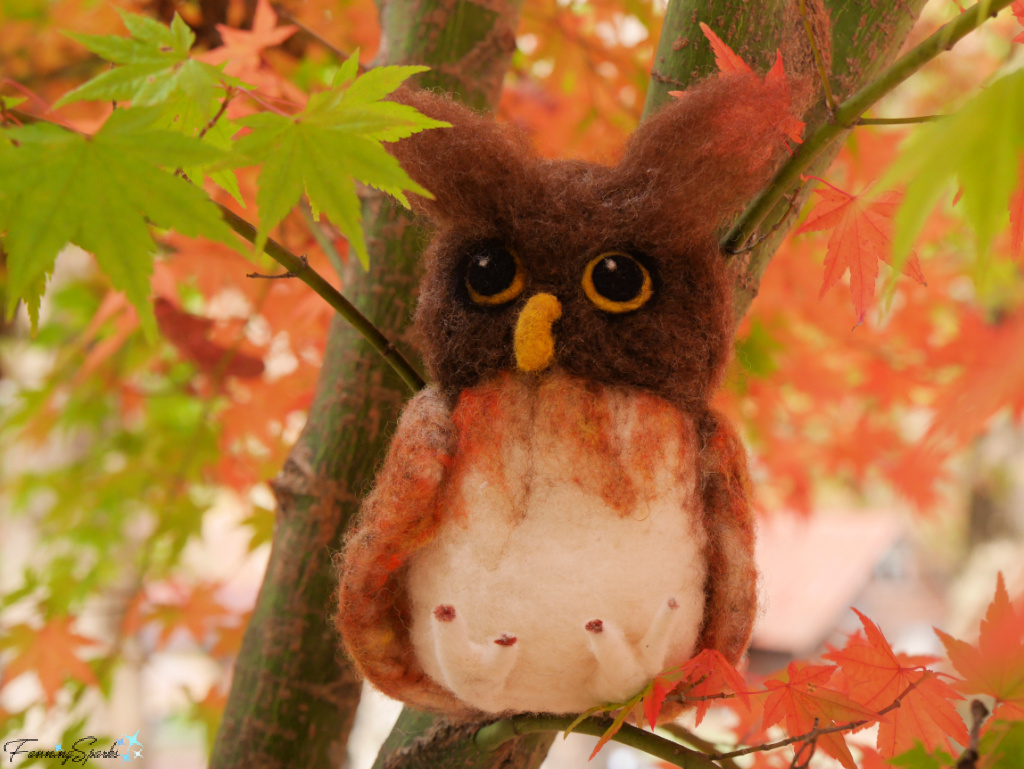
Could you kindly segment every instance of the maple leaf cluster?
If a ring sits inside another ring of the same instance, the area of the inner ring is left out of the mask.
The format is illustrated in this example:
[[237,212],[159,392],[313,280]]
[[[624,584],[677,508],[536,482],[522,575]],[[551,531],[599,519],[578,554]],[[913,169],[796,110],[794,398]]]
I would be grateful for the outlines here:
[[[980,734],[992,757],[1000,757],[999,745],[1024,715],[1024,609],[1011,604],[1000,574],[995,596],[983,621],[978,642],[971,644],[936,630],[949,655],[949,662],[931,656],[912,656],[895,652],[876,624],[855,609],[863,630],[850,636],[843,648],[831,648],[820,662],[789,663],[785,671],[758,681],[748,681],[717,651],[705,650],[682,666],[664,671],[634,699],[593,710],[616,712],[616,718],[595,746],[594,755],[616,736],[628,720],[655,725],[666,701],[693,707],[695,724],[699,726],[712,706],[727,707],[737,716],[734,730],[742,747],[712,755],[713,760],[790,750],[792,759],[784,753],[758,757],[758,766],[805,766],[819,749],[848,769],[882,765],[896,757],[956,755],[971,743],[968,728],[956,705],[967,695],[994,698],[996,705]],[[788,737],[773,740],[775,726],[782,726]],[[958,675],[935,668],[950,663]]]

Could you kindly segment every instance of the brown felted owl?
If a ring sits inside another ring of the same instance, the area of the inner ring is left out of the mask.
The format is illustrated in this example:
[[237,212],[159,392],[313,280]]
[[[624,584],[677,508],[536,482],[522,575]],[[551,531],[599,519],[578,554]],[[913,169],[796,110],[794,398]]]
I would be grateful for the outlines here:
[[733,342],[732,277],[717,244],[716,231],[767,179],[786,150],[786,129],[793,122],[788,85],[749,74],[715,78],[698,85],[636,129],[616,166],[539,159],[518,132],[428,93],[405,93],[402,100],[451,125],[397,142],[393,152],[416,181],[436,197],[413,202],[436,230],[427,252],[416,321],[432,383],[408,403],[375,484],[340,557],[338,628],[358,669],[384,693],[420,708],[466,717],[512,712],[573,713],[635,695],[655,674],[711,647],[735,662],[746,649],[756,609],[754,539],[744,450],[731,426],[708,406],[721,379]]

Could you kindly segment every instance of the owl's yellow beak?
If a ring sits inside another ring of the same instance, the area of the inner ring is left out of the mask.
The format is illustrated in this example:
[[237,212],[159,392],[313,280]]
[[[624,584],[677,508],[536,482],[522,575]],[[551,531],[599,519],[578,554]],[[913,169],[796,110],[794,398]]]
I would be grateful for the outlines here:
[[562,309],[559,301],[554,295],[541,293],[531,297],[520,313],[514,333],[514,349],[517,365],[520,370],[529,372],[542,371],[550,365],[554,358],[554,338],[552,332],[552,324],[561,317]]

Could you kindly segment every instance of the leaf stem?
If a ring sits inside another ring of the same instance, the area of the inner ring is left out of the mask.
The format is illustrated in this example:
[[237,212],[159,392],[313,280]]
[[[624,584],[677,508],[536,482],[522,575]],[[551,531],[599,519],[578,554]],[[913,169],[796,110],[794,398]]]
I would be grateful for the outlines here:
[[[720,769],[720,766],[703,754],[647,731],[630,725],[623,725],[612,740],[645,752],[683,769]],[[474,739],[476,746],[485,751],[492,751],[517,736],[538,732],[564,731],[576,720],[571,716],[546,716],[524,715],[504,719],[485,725],[477,731]],[[611,718],[589,717],[576,724],[572,731],[595,736],[602,736],[613,723]]]
[[800,176],[820,154],[843,133],[857,124],[862,114],[880,99],[930,61],[982,24],[987,19],[1011,4],[1012,0],[982,0],[949,22],[897,60],[874,79],[839,105],[831,122],[825,123],[807,138],[777,173],[769,185],[755,198],[722,239],[721,246],[724,253],[729,254],[741,249],[780,200],[799,180]]
[[806,0],[799,0],[799,10],[818,72],[824,91],[829,109],[831,113],[835,112],[837,105],[833,94],[823,58],[817,43],[806,9]]
[[226,90],[225,95],[218,110],[210,120],[197,135],[197,139],[203,139],[208,132],[213,129],[221,118],[225,113],[236,92],[233,86],[228,86]]
[[[278,17],[295,26],[305,34],[329,51],[338,59],[343,62],[349,58],[349,54],[337,47],[299,19],[282,4],[275,2],[270,5]],[[358,66],[359,75],[365,73],[369,69],[360,62]]]
[[[361,334],[395,371],[414,393],[425,386],[425,382],[412,365],[375,325],[319,273],[306,264],[303,258],[295,255],[272,239],[268,239],[264,250],[272,258],[305,283],[330,304],[355,330]],[[238,234],[250,242],[255,243],[257,232],[256,227],[223,205],[217,203],[224,221]]]
[[945,115],[927,115],[925,116],[917,116],[897,118],[861,118],[857,120],[856,125],[896,125],[915,124],[931,122],[942,119]]
[[322,250],[323,250],[340,278],[344,270],[344,266],[340,256],[334,245],[324,232],[320,225],[314,218],[308,202],[304,200],[300,205],[300,211],[307,226],[310,232]]

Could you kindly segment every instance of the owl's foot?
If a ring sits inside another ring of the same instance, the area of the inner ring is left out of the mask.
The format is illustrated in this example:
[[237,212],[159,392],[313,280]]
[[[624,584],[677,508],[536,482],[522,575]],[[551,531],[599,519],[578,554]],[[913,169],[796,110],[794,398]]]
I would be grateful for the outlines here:
[[[491,643],[479,644],[470,640],[464,622],[453,606],[442,604],[434,608],[432,633],[435,651],[444,679],[441,683],[460,698],[485,709],[500,695],[518,657],[517,638],[506,632],[493,639]],[[500,706],[495,705],[494,710],[501,710]]]
[[678,611],[679,605],[675,597],[669,597],[663,603],[656,615],[650,627],[641,642],[640,649],[642,664],[648,675],[652,677],[664,669],[669,648],[672,641],[676,636],[677,621],[683,613]]
[[612,623],[599,619],[590,620],[585,626],[591,650],[597,660],[598,666],[591,683],[591,690],[596,697],[607,702],[618,702],[630,698],[652,677],[662,670],[670,643],[673,638],[678,612],[678,602],[673,598],[668,598],[656,615],[640,644],[639,651],[630,644],[621,629]]

